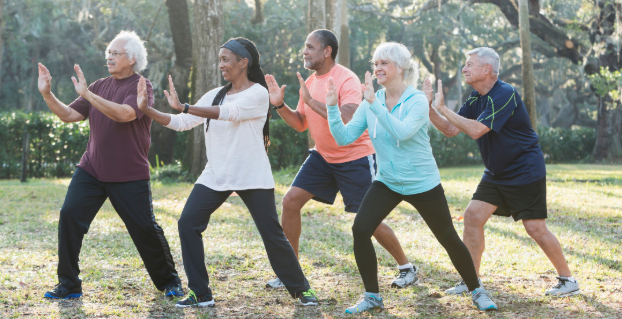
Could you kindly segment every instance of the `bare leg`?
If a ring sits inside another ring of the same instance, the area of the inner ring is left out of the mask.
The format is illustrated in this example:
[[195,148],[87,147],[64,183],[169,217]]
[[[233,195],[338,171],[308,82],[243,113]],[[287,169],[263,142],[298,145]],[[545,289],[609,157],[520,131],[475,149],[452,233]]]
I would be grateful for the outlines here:
[[283,198],[282,217],[281,221],[284,232],[292,247],[297,257],[299,256],[299,240],[301,233],[301,209],[308,201],[314,197],[314,195],[298,187],[291,186]]
[[382,222],[375,231],[373,235],[381,246],[387,250],[393,257],[399,265],[403,265],[409,263],[398,239],[390,227],[386,223]]
[[548,228],[544,219],[533,219],[529,220],[522,220],[524,226],[527,232],[536,242],[550,260],[557,271],[559,276],[564,277],[570,277],[571,275],[568,265],[564,256],[562,248],[558,240],[552,232]]
[[472,200],[466,208],[464,220],[464,225],[463,240],[469,251],[473,260],[476,272],[479,278],[481,258],[485,248],[485,243],[484,226],[490,217],[498,207],[496,206],[482,201]]

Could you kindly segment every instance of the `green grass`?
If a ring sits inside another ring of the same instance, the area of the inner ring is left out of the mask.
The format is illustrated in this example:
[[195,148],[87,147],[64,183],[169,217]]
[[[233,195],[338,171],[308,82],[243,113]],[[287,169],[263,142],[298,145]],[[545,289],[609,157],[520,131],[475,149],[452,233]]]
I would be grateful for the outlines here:
[[[301,264],[311,284],[321,298],[322,306],[314,308],[297,307],[285,290],[268,290],[262,286],[273,276],[259,236],[245,207],[239,198],[233,196],[215,213],[204,236],[206,260],[217,304],[215,309],[176,309],[173,301],[165,299],[153,286],[122,222],[107,201],[94,221],[83,243],[81,261],[84,297],[78,301],[49,301],[42,298],[43,293],[56,283],[58,215],[70,180],[43,179],[22,184],[14,180],[0,180],[0,318],[24,317],[57,318],[100,317],[207,318],[220,317],[341,318],[345,308],[357,301],[363,289],[352,251],[351,227],[353,216],[344,212],[340,196],[334,206],[312,202],[303,209],[303,230],[301,242]],[[395,230],[410,260],[421,269],[421,282],[418,286],[400,290],[389,289],[389,285],[396,274],[395,264],[390,255],[377,245],[381,290],[387,311],[364,316],[391,317],[443,318],[447,317],[558,318],[621,317],[622,307],[622,166],[574,165],[549,165],[548,170],[548,186],[549,226],[561,241],[574,276],[580,280],[583,295],[569,298],[555,299],[543,297],[544,290],[555,282],[556,273],[548,260],[521,225],[508,218],[493,217],[486,227],[487,246],[482,265],[482,279],[502,310],[494,313],[481,313],[470,306],[470,298],[443,295],[442,291],[460,280],[447,256],[413,208],[403,203],[389,216],[387,223]],[[182,280],[186,282],[176,224],[192,184],[153,184],[154,205],[158,221],[165,231]],[[483,167],[441,169],[441,175],[452,213],[456,218],[454,224],[461,235],[463,224],[459,219],[481,177]],[[278,208],[282,197],[295,175],[296,169],[276,172]]]

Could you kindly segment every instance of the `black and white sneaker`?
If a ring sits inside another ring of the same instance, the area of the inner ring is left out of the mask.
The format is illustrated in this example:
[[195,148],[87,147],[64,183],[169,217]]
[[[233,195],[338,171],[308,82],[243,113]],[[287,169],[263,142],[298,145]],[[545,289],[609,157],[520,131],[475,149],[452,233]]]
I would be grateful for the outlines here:
[[164,289],[164,295],[167,297],[182,297],[185,295],[182,287],[181,283],[173,283],[175,284],[171,284]]
[[215,301],[211,295],[206,295],[198,296],[191,290],[187,298],[183,300],[176,302],[176,307],[180,308],[184,308],[193,306],[202,307],[215,307]]
[[55,286],[53,290],[46,292],[44,295],[45,298],[58,299],[76,299],[82,297],[82,288],[80,287],[74,288],[70,288],[60,283]]
[[572,281],[565,277],[557,277],[559,283],[553,287],[545,292],[545,295],[549,296],[560,297],[564,297],[569,296],[576,295],[581,293],[578,282],[576,280]]
[[391,287],[394,288],[404,288],[411,285],[415,285],[419,283],[418,274],[418,268],[414,267],[406,269],[401,269],[399,274],[397,278],[392,282]]
[[301,294],[298,298],[300,302],[303,306],[307,306],[318,305],[318,299],[315,293],[312,289],[310,289],[306,291],[301,293]]

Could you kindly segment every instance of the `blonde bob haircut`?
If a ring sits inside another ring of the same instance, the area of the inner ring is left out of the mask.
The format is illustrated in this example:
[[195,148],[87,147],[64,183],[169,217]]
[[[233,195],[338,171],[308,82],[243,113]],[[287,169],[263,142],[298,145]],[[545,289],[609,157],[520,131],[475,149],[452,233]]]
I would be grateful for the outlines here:
[[402,79],[406,85],[416,88],[419,76],[419,64],[413,60],[410,52],[403,44],[394,42],[387,42],[381,44],[376,48],[371,62],[374,64],[379,60],[384,60],[389,61],[402,70]]

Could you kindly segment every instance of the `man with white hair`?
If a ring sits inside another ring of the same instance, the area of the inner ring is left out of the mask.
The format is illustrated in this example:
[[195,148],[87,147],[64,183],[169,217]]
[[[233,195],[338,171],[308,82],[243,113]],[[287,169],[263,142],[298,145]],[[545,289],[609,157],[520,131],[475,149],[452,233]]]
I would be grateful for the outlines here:
[[[482,47],[469,51],[466,64],[462,70],[467,84],[471,85],[474,90],[458,112],[454,113],[445,106],[441,81],[439,80],[436,96],[433,103],[431,82],[426,81],[423,89],[430,103],[429,115],[433,125],[447,137],[453,137],[463,132],[477,141],[486,170],[465,212],[463,240],[470,252],[479,277],[481,257],[485,247],[484,226],[492,214],[511,217],[516,221],[521,220],[527,232],[536,242],[544,252],[558,272],[558,284],[546,292],[546,295],[559,296],[580,294],[578,283],[572,276],[559,242],[555,236],[547,227],[545,220],[547,216],[546,189],[546,171],[543,154],[538,142],[538,136],[532,127],[528,113],[516,89],[498,78],[500,63],[498,54],[491,48]],[[461,283],[445,292],[452,294],[461,294],[467,290],[465,283]]]
[[[45,293],[44,298],[69,299],[82,297],[82,291],[78,261],[83,239],[97,213],[105,201],[109,200],[123,221],[138,251],[155,286],[167,296],[183,296],[180,279],[175,268],[168,244],[161,227],[156,222],[153,210],[149,179],[150,175],[147,157],[150,144],[150,129],[152,121],[137,106],[137,87],[141,77],[138,73],[147,67],[147,53],[142,40],[133,32],[121,31],[110,43],[105,52],[110,76],[96,81],[89,86],[79,66],[74,66],[78,79],[72,77],[76,92],[81,96],[67,106],[57,99],[51,91],[51,74],[45,66],[39,62],[38,87],[48,107],[65,123],[82,121],[89,117],[90,135],[86,150],[72,177],[60,215],[58,230],[58,251],[59,261],[57,271],[59,283],[50,291]],[[153,106],[152,84],[148,81],[148,106]]]

